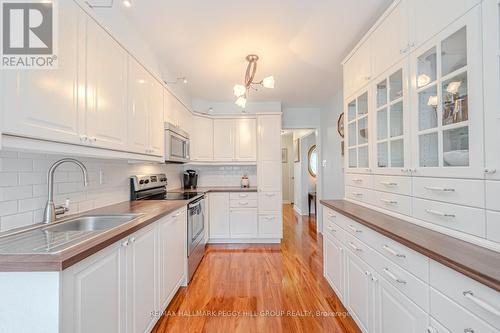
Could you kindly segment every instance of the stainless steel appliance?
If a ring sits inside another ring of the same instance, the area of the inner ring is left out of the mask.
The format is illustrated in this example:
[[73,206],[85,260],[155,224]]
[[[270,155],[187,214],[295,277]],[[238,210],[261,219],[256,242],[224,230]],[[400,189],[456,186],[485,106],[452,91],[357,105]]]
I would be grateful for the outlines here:
[[186,170],[183,175],[183,181],[184,189],[195,189],[197,188],[198,174],[195,170]]
[[183,200],[187,201],[187,248],[188,270],[187,274],[189,283],[204,255],[206,242],[205,237],[205,193],[188,191],[172,192],[165,190],[168,182],[165,174],[156,174],[154,175],[138,175],[130,177],[130,186],[131,200]]
[[185,163],[189,162],[190,158],[190,145],[189,134],[178,127],[170,123],[165,123],[165,161],[172,163]]

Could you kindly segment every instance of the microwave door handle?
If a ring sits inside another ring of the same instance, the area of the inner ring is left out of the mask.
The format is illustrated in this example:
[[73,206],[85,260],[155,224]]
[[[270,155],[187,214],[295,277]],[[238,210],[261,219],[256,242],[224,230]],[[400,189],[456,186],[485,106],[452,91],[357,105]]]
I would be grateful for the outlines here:
[[190,158],[190,142],[191,141],[187,140],[185,142],[185,158],[189,160]]

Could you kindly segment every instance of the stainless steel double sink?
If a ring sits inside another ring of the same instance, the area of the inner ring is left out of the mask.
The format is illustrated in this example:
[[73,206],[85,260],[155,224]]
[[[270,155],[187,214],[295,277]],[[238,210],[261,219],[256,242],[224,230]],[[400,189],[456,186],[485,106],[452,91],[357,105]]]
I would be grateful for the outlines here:
[[53,232],[90,231],[103,231],[114,228],[131,221],[140,216],[139,214],[121,214],[119,215],[95,215],[81,216],[64,221],[42,228],[43,231]]

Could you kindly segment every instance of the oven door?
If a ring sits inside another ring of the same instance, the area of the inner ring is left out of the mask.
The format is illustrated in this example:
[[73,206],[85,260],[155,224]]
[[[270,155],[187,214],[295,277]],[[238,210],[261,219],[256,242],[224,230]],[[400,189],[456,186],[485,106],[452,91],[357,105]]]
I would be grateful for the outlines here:
[[167,130],[166,133],[166,161],[177,162],[189,162],[189,139],[175,133]]
[[200,242],[202,242],[204,235],[205,228],[204,221],[204,198],[202,198],[197,201],[189,204],[188,207],[188,257]]

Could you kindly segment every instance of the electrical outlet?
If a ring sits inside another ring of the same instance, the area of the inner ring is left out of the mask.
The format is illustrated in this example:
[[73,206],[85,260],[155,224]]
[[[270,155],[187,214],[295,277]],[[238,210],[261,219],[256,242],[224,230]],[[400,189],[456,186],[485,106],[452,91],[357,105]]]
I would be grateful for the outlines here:
[[323,160],[322,163],[322,167],[326,167],[327,165],[327,160]]

